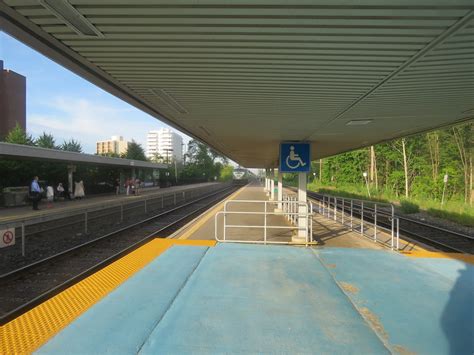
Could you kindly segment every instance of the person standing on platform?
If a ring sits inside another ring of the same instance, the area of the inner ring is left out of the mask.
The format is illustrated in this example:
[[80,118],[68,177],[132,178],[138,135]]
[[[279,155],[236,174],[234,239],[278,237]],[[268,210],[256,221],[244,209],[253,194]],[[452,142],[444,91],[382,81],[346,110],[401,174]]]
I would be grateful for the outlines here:
[[84,187],[82,179],[81,181],[75,183],[75,187],[74,196],[75,199],[82,199],[85,195]]
[[38,182],[39,178],[36,175],[30,185],[30,198],[32,201],[33,206],[33,210],[39,210],[38,205],[38,204],[41,199],[41,189]]
[[64,195],[65,190],[62,184],[63,183],[59,183],[56,189],[58,198],[62,198],[66,197]]
[[127,196],[129,196],[130,192],[131,182],[129,178],[128,177],[125,183],[126,193]]
[[120,180],[117,178],[114,182],[114,186],[116,195],[119,195],[120,193]]
[[52,186],[48,184],[47,185],[46,190],[46,194],[48,205],[47,203],[47,208],[51,208],[52,207],[52,203],[54,200],[54,190]]
[[141,183],[139,179],[138,178],[134,180],[136,181],[134,183],[135,189],[135,195],[139,195],[139,193],[140,183]]

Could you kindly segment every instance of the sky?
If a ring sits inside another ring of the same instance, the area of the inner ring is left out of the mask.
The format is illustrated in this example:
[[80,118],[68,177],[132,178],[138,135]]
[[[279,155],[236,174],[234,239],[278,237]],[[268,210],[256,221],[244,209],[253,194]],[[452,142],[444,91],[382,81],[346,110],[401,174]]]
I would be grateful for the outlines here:
[[[99,88],[6,34],[0,31],[0,60],[4,60],[4,68],[14,71],[26,77],[27,85],[27,132],[37,137],[44,132],[53,134],[58,144],[73,137],[81,143],[85,153],[95,153],[96,141],[108,139],[114,135],[120,135],[129,141],[133,139],[146,149],[146,135],[149,130],[154,130],[169,126]],[[185,144],[189,141],[189,137],[177,131],[183,138]]]

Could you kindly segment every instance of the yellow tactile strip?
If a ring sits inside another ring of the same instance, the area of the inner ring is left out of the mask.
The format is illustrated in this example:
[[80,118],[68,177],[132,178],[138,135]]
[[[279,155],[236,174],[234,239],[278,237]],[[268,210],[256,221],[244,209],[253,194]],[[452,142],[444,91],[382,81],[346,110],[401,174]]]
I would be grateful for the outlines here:
[[401,252],[405,255],[409,257],[420,258],[446,258],[460,260],[469,263],[474,264],[474,255],[457,253],[437,252],[432,252],[424,250],[415,250],[417,251]]
[[31,353],[37,349],[79,316],[122,283],[166,250],[173,245],[208,246],[214,246],[216,241],[206,240],[155,239],[60,293],[10,322],[0,327],[0,354],[20,354]]

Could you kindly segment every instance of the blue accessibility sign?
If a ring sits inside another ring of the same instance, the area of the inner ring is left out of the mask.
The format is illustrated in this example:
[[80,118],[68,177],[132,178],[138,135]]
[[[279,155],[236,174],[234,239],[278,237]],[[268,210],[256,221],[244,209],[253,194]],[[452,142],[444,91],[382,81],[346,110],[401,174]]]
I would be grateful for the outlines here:
[[310,143],[285,142],[280,144],[280,167],[279,171],[284,172],[309,172],[311,164],[310,151]]

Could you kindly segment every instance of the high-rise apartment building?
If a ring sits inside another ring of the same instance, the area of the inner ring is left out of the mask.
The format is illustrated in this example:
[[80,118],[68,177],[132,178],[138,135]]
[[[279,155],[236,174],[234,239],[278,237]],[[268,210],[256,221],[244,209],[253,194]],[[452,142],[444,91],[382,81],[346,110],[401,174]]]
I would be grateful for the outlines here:
[[100,141],[96,142],[96,153],[100,155],[105,154],[114,153],[120,155],[126,153],[128,148],[129,142],[125,140],[122,136],[112,136],[110,140]]
[[17,123],[24,129],[26,130],[26,78],[19,74],[3,68],[3,61],[0,60],[0,138],[4,137],[15,127]]
[[163,128],[159,130],[149,131],[147,138],[147,143],[146,156],[149,158],[153,158],[157,154],[163,158],[164,162],[170,162],[174,160],[177,162],[181,162],[183,158],[182,144],[183,140],[181,136],[171,130],[167,128]]

